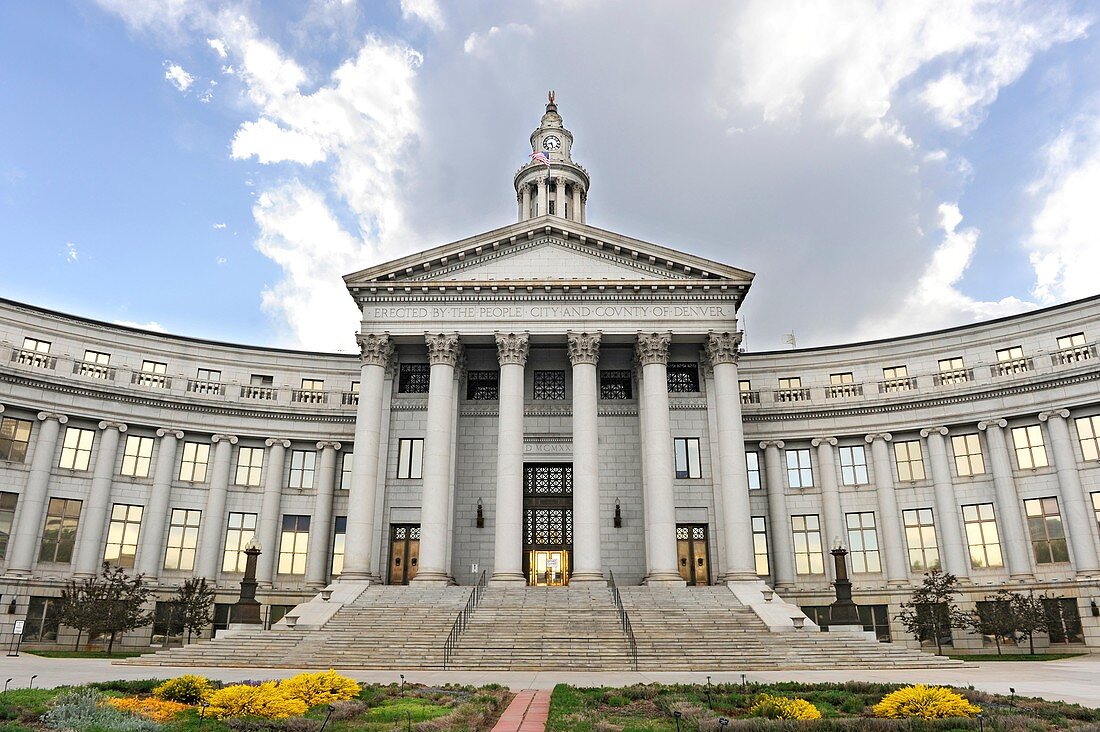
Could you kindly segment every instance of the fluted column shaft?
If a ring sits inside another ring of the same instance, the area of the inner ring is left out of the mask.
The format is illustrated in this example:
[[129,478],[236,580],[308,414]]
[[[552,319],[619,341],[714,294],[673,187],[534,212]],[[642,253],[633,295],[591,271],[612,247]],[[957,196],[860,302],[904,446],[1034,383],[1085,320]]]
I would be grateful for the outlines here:
[[979,422],[979,430],[986,431],[996,498],[996,513],[999,519],[1000,535],[1010,577],[1021,580],[1033,577],[1029,543],[1013,474],[1012,465],[1005,433],[1007,421],[1002,418]]
[[566,218],[567,185],[565,178],[559,178],[555,181],[556,191],[555,189],[556,211],[556,215],[562,218]]
[[170,509],[171,488],[176,464],[175,460],[178,442],[185,435],[181,430],[161,428],[155,433],[159,439],[157,454],[157,461],[150,498],[143,519],[143,526],[140,533],[140,542],[136,563],[138,571],[146,575],[147,580],[155,582],[163,566],[165,547],[165,527]]
[[68,421],[68,416],[40,411],[38,418],[40,425],[25,489],[19,500],[18,520],[15,525],[10,544],[7,572],[11,574],[29,574],[33,566],[37,540],[44,516],[50,475],[54,462],[60,427]]
[[598,385],[597,370],[601,333],[572,333],[568,334],[568,352],[572,367],[573,467],[574,493],[573,511],[574,533],[573,565],[570,582],[606,582],[602,569],[601,546],[599,465],[598,448]]
[[[225,509],[231,470],[231,459],[232,447],[239,439],[234,435],[216,434],[210,439],[215,445],[210,484],[205,506],[203,510],[201,538],[196,565],[195,576],[214,580],[218,575],[226,525]],[[267,553],[272,551],[272,547],[262,547],[262,551]]]
[[941,563],[944,570],[962,579],[969,578],[970,564],[960,521],[960,510],[955,496],[945,438],[949,431],[946,427],[924,429],[920,433],[926,440],[935,495],[935,510],[934,519],[938,529],[940,539]]
[[279,438],[270,438],[265,441],[268,451],[265,461],[267,465],[260,511],[257,523],[256,538],[261,548],[261,553],[257,559],[256,577],[261,587],[269,587],[273,585],[276,573],[276,560],[278,553],[278,541],[286,450],[291,446],[290,440]]
[[537,186],[538,206],[537,215],[542,216],[547,215],[549,211],[548,202],[549,197],[548,184],[548,178],[540,176],[537,181]]
[[772,551],[770,563],[775,589],[793,589],[795,580],[792,527],[786,501],[785,475],[781,452],[785,445],[784,441],[763,441],[758,444],[765,452],[765,472],[770,524],[770,536]]
[[1100,573],[1100,569],[1093,529],[1093,511],[1086,492],[1082,486],[1067,420],[1069,416],[1068,410],[1059,409],[1039,413],[1039,420],[1047,422],[1062,501],[1061,511],[1064,516],[1075,570],[1080,575],[1093,575]]
[[450,473],[454,434],[452,428],[452,406],[455,370],[460,354],[458,335],[440,334],[426,336],[430,366],[430,381],[427,407],[422,479],[421,535],[418,572],[413,581],[419,583],[451,584],[453,580],[447,563],[448,547],[450,540]]
[[[827,552],[838,539],[847,547],[846,528],[841,503],[835,463],[834,447],[839,443],[834,437],[820,437],[812,440],[812,444],[817,450],[819,473],[819,480],[821,491],[824,535],[823,542]],[[835,580],[835,569],[832,562],[824,562],[826,576]]]
[[500,372],[498,388],[498,444],[495,504],[495,536],[493,572],[491,578],[493,584],[527,584],[522,569],[524,398],[524,371],[529,347],[527,334],[496,334]]
[[582,207],[581,199],[582,199],[580,187],[579,185],[574,185],[572,189],[572,220],[579,222],[583,220],[581,215]]
[[361,353],[360,392],[356,415],[353,459],[347,511],[344,566],[339,580],[378,580],[371,569],[372,561],[371,552],[379,484],[383,482],[380,478],[379,456],[383,414],[383,395],[387,367],[394,354],[394,344],[388,335],[363,334],[356,337]]
[[316,589],[324,588],[328,583],[328,571],[331,552],[331,533],[336,470],[336,456],[341,447],[341,443],[330,441],[317,442],[317,449],[321,452],[315,485],[316,494],[311,522],[311,533],[308,552],[306,580],[307,586]]
[[521,189],[521,207],[519,219],[521,221],[529,219],[530,215],[531,190],[529,184],[524,184]]
[[121,435],[128,429],[125,424],[102,420],[98,425],[101,431],[93,476],[82,520],[83,530],[75,553],[76,563],[74,576],[85,577],[97,574],[104,555],[103,539],[110,504],[115,462]]
[[895,489],[894,472],[888,444],[892,439],[892,435],[884,433],[866,435],[866,440],[871,446],[880,528],[882,534],[879,543],[880,551],[883,555],[888,584],[892,586],[905,586],[908,582],[908,563],[903,548],[905,546]]
[[655,333],[638,335],[637,354],[643,373],[643,397],[646,401],[642,428],[647,478],[645,482],[645,500],[648,506],[646,514],[646,541],[649,548],[647,556],[650,562],[645,579],[646,584],[684,584],[677,568],[677,561],[674,483],[674,470],[667,384],[667,362],[671,333]]

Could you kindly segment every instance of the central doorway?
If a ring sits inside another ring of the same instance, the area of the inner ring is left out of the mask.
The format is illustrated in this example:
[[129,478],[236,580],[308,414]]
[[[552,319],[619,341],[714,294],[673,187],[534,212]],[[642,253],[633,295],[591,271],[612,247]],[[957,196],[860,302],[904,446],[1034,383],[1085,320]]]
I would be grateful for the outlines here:
[[396,585],[407,585],[416,576],[418,569],[418,561],[421,527],[417,524],[391,524],[391,535],[389,575],[389,584]]
[[568,584],[573,538],[572,512],[573,474],[571,463],[529,463],[524,465],[524,527],[523,570],[529,586],[564,586]]
[[677,524],[676,528],[678,564],[680,574],[689,586],[710,585],[707,524]]

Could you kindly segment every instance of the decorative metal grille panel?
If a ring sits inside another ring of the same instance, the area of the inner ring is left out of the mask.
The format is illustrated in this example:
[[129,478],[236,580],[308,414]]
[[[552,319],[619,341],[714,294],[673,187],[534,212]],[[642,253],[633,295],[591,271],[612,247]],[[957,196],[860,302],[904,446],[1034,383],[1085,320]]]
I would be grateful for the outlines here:
[[667,383],[669,392],[700,392],[698,363],[669,363],[667,367]]
[[627,400],[632,399],[632,378],[630,370],[601,370],[600,375],[600,398],[604,400]]
[[572,509],[527,509],[525,513],[525,543],[529,548],[571,546],[573,542]]
[[415,526],[410,529],[409,534],[409,538],[415,540],[420,540],[421,530],[419,526]]
[[398,389],[399,393],[425,393],[429,392],[430,372],[430,364],[415,363],[413,364],[400,364]]
[[565,371],[535,370],[533,376],[533,400],[566,400]]
[[524,484],[525,492],[530,495],[571,495],[573,491],[573,473],[571,464],[545,464],[541,465],[524,465],[525,475]]
[[684,526],[678,526],[676,530],[676,536],[677,540],[687,540],[689,537],[689,531],[688,527]]
[[499,399],[499,371],[468,371],[467,376],[467,400],[484,400],[493,401]]

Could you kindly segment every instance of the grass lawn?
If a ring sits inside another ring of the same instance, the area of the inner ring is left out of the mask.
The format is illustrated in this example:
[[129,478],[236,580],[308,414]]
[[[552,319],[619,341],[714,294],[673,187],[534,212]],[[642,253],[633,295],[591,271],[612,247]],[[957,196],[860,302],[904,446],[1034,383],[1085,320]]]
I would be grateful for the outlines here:
[[[903,685],[870,683],[814,684],[789,682],[772,684],[727,684],[710,686],[649,684],[620,688],[582,689],[560,684],[554,689],[547,729],[554,732],[681,732],[701,730],[720,732],[719,717],[730,720],[727,730],[873,730],[905,732],[979,730],[979,719],[958,718],[927,721],[878,719],[872,716],[871,709],[883,696]],[[983,709],[982,723],[985,730],[1017,730],[1031,732],[1067,729],[1099,729],[1100,711],[1075,705],[1028,698],[1000,696],[964,689],[955,690]],[[822,714],[822,720],[796,722],[749,717],[749,708],[760,693],[801,698],[813,703]],[[680,712],[679,727],[673,713]]]
[[1036,654],[981,654],[959,655],[948,655],[949,658],[971,662],[1006,661],[1043,661],[1058,660],[1086,655],[1082,653],[1038,653]]
[[139,652],[134,652],[120,651],[108,654],[104,651],[76,651],[54,650],[24,650],[20,652],[48,658],[77,658],[100,659],[114,659],[129,658],[144,655]]

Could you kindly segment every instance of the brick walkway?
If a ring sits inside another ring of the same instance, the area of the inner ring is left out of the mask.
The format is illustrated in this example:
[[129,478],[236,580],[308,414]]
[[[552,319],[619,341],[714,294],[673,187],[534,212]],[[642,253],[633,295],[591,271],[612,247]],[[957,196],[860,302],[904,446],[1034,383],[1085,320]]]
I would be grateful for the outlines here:
[[494,728],[492,732],[543,732],[548,718],[551,690],[529,690],[519,691]]

